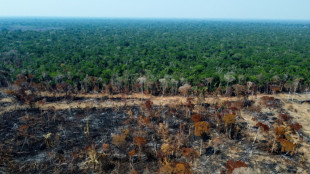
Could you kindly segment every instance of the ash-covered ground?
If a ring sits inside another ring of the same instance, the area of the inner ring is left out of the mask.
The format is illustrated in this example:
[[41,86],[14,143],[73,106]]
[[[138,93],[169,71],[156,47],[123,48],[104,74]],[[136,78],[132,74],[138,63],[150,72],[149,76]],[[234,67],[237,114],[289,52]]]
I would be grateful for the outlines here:
[[[299,116],[310,115],[307,111],[308,103],[301,103],[277,98],[277,96],[265,96],[253,97],[246,100],[242,98],[226,99],[215,98],[203,100],[195,98],[185,98],[179,101],[162,98],[115,98],[109,97],[81,98],[71,98],[70,101],[63,97],[41,97],[46,102],[38,102],[31,106],[19,104],[2,92],[0,99],[0,173],[310,173],[309,155],[310,139],[307,124],[307,119]],[[158,103],[159,99],[166,102]]]

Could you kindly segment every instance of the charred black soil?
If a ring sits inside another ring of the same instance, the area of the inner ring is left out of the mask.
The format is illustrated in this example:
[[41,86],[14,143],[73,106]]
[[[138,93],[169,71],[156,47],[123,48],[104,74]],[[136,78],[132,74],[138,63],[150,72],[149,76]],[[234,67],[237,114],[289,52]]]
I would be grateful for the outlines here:
[[[284,107],[283,102],[272,97],[262,97],[255,100],[249,100],[237,99],[233,101],[228,100],[211,103],[198,103],[195,99],[189,98],[182,104],[171,103],[156,106],[151,100],[131,99],[140,101],[140,105],[130,106],[122,105],[104,108],[92,107],[60,109],[56,106],[43,109],[37,105],[4,112],[0,115],[0,172],[5,173],[141,173],[233,173],[309,173],[309,160],[305,151],[310,143],[310,137]],[[65,97],[42,97],[47,103],[68,102],[75,100],[83,103],[88,97],[72,97],[70,101]],[[93,98],[97,102],[122,102],[125,98]],[[1,109],[14,105],[14,102],[1,102]],[[0,99],[7,98],[3,93]]]

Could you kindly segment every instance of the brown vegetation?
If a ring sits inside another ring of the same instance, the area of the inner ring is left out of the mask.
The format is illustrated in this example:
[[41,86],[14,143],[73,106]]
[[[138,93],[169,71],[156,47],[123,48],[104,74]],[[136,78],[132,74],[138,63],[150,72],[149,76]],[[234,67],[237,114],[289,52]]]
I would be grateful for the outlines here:
[[[300,149],[307,147],[303,139],[307,138],[303,131],[305,126],[303,122],[296,122],[295,117],[289,111],[282,108],[284,102],[276,97],[264,96],[255,101],[255,96],[246,99],[238,98],[226,98],[166,97],[159,98],[141,94],[135,94],[131,96],[121,95],[110,96],[103,94],[73,96],[69,94],[50,96],[43,96],[39,92],[7,90],[6,94],[12,96],[11,100],[19,100],[15,95],[33,95],[32,106],[25,102],[16,106],[12,104],[2,110],[0,119],[5,118],[0,124],[2,133],[1,137],[4,141],[0,143],[1,165],[5,166],[6,171],[17,173],[22,168],[28,167],[26,172],[36,172],[34,164],[38,155],[37,151],[46,155],[47,160],[39,160],[37,169],[56,172],[113,173],[142,173],[146,171],[153,173],[182,173],[186,174],[212,171],[214,174],[226,168],[227,173],[232,173],[236,169],[254,166],[266,172],[263,162],[254,162],[258,158],[273,158],[280,164],[284,157],[296,162],[296,166],[306,170],[303,166],[308,164],[303,156],[308,155]],[[15,154],[20,158],[29,158],[32,162],[16,162]],[[244,91],[243,86],[235,86],[234,91],[236,95],[243,95],[238,90]],[[247,159],[246,163],[239,161],[240,157]],[[51,165],[56,169],[45,169]],[[12,139],[6,138],[7,132]],[[78,100],[75,97],[85,97]],[[34,152],[37,156],[30,156]],[[63,164],[70,164],[71,168]],[[59,91],[65,92],[59,87]],[[249,153],[249,149],[255,153]],[[16,141],[16,146],[12,141]]]

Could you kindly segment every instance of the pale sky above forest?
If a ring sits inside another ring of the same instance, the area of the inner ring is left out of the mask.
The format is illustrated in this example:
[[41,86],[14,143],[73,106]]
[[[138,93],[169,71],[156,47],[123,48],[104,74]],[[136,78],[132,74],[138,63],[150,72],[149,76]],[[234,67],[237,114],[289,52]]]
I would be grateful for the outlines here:
[[188,18],[211,19],[271,19],[304,20],[310,20],[310,0],[0,0],[0,17],[12,17],[16,16],[21,17],[30,17],[34,16],[39,17],[93,17],[116,18]]

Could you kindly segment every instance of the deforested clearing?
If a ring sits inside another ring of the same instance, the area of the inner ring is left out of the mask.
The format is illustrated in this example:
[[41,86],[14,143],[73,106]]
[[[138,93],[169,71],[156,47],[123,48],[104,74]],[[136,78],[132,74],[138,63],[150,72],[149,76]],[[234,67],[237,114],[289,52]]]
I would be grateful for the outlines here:
[[60,94],[53,96],[48,93],[42,93],[32,105],[18,103],[5,93],[6,89],[2,89],[0,96],[0,139],[1,170],[5,173],[42,173],[59,172],[63,173],[80,172],[111,173],[115,172],[124,173],[135,171],[139,173],[147,172],[154,173],[216,173],[224,172],[233,173],[241,172],[249,173],[309,173],[310,157],[309,149],[310,145],[310,102],[302,102],[309,98],[309,94],[287,95],[288,94],[250,96],[246,99],[242,97],[233,97],[209,96],[202,99],[195,97],[166,97],[137,94],[128,95],[86,94],[62,97],[66,94]]

